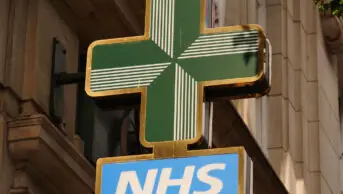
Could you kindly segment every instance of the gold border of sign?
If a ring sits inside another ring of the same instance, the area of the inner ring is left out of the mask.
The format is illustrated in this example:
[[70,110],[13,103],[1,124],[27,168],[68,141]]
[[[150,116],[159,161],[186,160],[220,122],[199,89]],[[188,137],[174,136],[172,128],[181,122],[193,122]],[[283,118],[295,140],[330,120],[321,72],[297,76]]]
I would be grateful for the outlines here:
[[[238,165],[238,194],[244,194],[245,186],[244,184],[245,180],[245,165],[246,161],[245,156],[246,155],[244,147],[231,147],[229,148],[221,148],[201,150],[194,150],[190,151],[186,150],[180,151],[172,158],[182,158],[198,156],[208,156],[212,155],[231,154],[238,154],[239,158]],[[161,158],[155,158],[155,152],[152,154],[136,155],[130,156],[126,156],[106,158],[101,158],[97,161],[96,170],[96,177],[95,194],[101,194],[101,186],[102,170],[102,166],[106,164],[120,163],[129,162],[134,162],[147,160],[162,159],[168,159],[163,157]]]
[[[126,94],[141,93],[140,118],[141,123],[140,128],[140,141],[143,146],[152,148],[155,145],[163,143],[169,144],[173,141],[160,142],[162,143],[147,142],[145,138],[146,105],[147,99],[146,100],[147,91],[147,87],[112,90],[100,92],[92,92],[90,88],[90,79],[92,55],[93,48],[98,45],[102,45],[118,43],[131,42],[147,40],[150,38],[150,8],[151,0],[146,0],[145,31],[144,35],[140,36],[99,40],[92,43],[89,47],[87,56],[85,90],[88,95],[92,97],[100,97],[105,96]],[[211,34],[221,32],[228,32],[241,31],[246,29],[257,30],[259,33],[259,69],[260,69],[259,73],[255,76],[244,78],[239,78],[215,81],[206,81],[198,83],[198,110],[202,110],[204,87],[210,86],[231,85],[234,87],[252,85],[265,77],[264,73],[265,71],[264,59],[265,37],[263,29],[258,25],[254,24],[246,25],[240,25],[227,27],[211,28],[206,28],[205,20],[206,16],[206,0],[201,0],[200,34]],[[193,144],[199,142],[202,136],[202,111],[198,111],[197,118],[197,135],[194,139],[182,140],[183,143],[188,144]],[[252,94],[248,97],[256,97],[261,96],[261,94]]]
[[[96,177],[95,194],[100,194],[101,184],[102,166],[106,164],[148,160],[186,157],[238,153],[239,157],[239,171],[238,175],[239,183],[239,190],[238,194],[244,194],[244,181],[245,155],[245,151],[243,147],[222,148],[201,150],[188,150],[188,145],[196,143],[201,139],[202,123],[202,111],[198,111],[197,120],[197,137],[191,140],[175,141],[169,141],[153,143],[147,142],[145,139],[146,101],[147,87],[137,88],[113,90],[102,92],[92,92],[90,89],[90,79],[92,55],[93,48],[98,45],[141,41],[150,39],[150,8],[151,0],[146,0],[145,32],[143,36],[128,37],[103,40],[99,40],[94,42],[89,46],[87,56],[85,92],[92,97],[98,97],[114,95],[141,93],[141,110],[140,119],[141,123],[140,128],[140,141],[143,146],[153,148],[153,153],[149,154],[129,156],[125,156],[106,158],[101,158],[97,161],[96,172]],[[198,105],[198,110],[202,110],[202,106],[204,87],[210,86],[231,85],[234,87],[241,86],[252,85],[265,77],[264,72],[265,71],[264,58],[265,37],[263,29],[259,25],[253,24],[241,26],[241,25],[227,27],[211,28],[206,28],[205,22],[206,14],[206,0],[201,0],[200,34],[211,34],[221,32],[228,32],[241,31],[246,29],[257,30],[259,33],[259,68],[260,72],[255,76],[244,78],[240,78],[215,81],[206,81],[198,84],[199,91],[198,94],[199,101]],[[261,96],[261,94],[251,94],[250,96]]]

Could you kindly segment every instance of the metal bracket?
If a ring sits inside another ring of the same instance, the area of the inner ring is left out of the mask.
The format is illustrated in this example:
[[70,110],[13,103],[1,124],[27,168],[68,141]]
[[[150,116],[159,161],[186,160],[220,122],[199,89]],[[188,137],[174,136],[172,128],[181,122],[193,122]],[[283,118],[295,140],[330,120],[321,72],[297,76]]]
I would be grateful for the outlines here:
[[62,72],[64,73],[61,73],[54,75],[54,81],[56,85],[57,86],[61,86],[71,84],[78,84],[82,82],[85,82],[85,72],[72,73],[68,73]]

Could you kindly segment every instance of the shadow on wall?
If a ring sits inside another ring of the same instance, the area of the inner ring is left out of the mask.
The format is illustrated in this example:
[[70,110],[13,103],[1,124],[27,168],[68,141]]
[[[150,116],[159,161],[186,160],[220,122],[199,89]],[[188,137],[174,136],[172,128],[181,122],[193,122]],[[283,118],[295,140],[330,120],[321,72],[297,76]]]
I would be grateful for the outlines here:
[[[248,37],[244,34],[240,34],[236,36],[233,39],[233,44],[235,48],[240,47],[238,46],[243,44],[242,43],[248,42],[248,41],[250,37]],[[246,66],[248,65],[251,59],[254,55],[254,53],[252,52],[246,52],[245,54],[244,52],[243,58]],[[242,27],[245,31],[249,31],[250,29],[250,27],[246,25],[241,25]]]

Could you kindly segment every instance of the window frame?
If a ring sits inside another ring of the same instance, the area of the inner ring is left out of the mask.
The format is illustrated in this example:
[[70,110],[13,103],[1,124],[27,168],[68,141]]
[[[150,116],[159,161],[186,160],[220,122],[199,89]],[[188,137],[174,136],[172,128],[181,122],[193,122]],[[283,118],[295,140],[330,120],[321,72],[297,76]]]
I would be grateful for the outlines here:
[[62,87],[62,91],[63,89],[64,91],[63,86],[58,86],[56,83],[56,77],[55,68],[57,64],[56,63],[56,56],[57,46],[60,45],[63,47],[63,52],[65,59],[65,67],[67,64],[67,52],[65,46],[57,39],[59,38],[54,37],[52,42],[52,52],[51,67],[50,86],[49,101],[49,105],[48,114],[50,118],[54,125],[64,133],[65,133],[64,128],[63,130],[65,124],[63,118],[65,106],[64,108],[64,100],[63,98],[62,109],[63,115],[61,116],[56,116],[55,113],[56,108],[55,105],[55,89],[58,87]]

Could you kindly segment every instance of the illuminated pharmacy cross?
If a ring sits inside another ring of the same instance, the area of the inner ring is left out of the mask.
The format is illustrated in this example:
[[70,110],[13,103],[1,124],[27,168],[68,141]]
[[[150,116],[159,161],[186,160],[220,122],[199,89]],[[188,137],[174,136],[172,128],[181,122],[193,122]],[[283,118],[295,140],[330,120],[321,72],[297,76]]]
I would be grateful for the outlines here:
[[[260,56],[264,35],[257,26],[251,25],[249,29],[237,26],[218,29],[205,30],[201,24],[203,18],[202,7],[202,0],[147,0],[147,23],[145,36],[130,38],[113,39],[96,41],[89,48],[87,67],[86,91],[91,96],[106,96],[133,93],[140,93],[146,97],[146,107],[142,114],[145,115],[145,140],[150,143],[169,141],[193,140],[199,137],[199,125],[202,121],[198,116],[199,107],[201,103],[203,86],[217,86],[225,84],[240,84],[248,78],[256,77],[260,72]],[[245,59],[248,54],[250,59]]]

